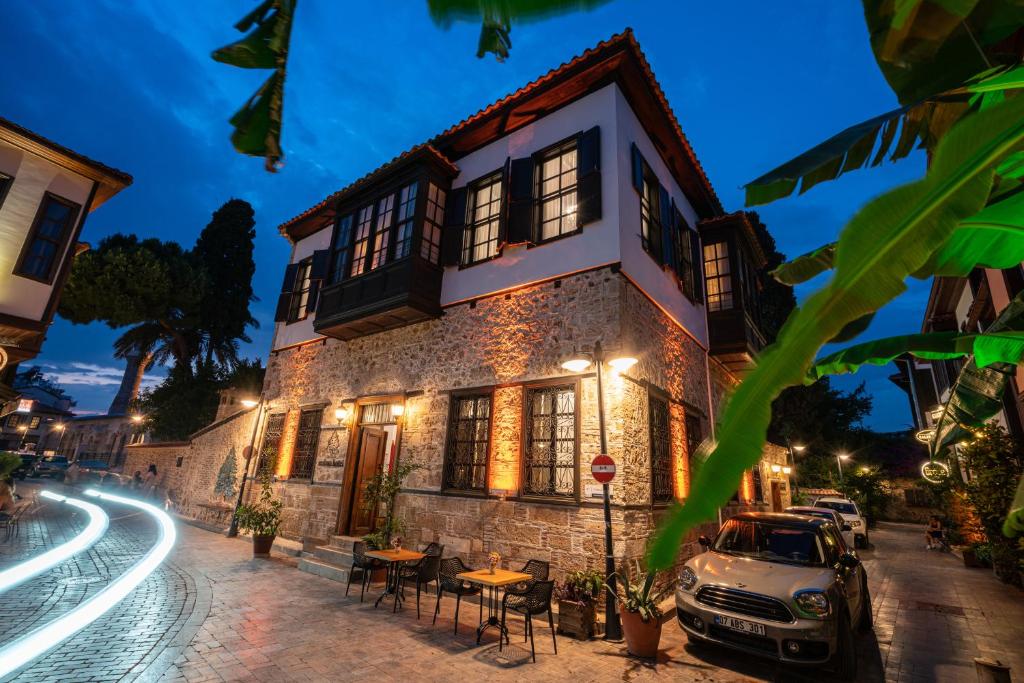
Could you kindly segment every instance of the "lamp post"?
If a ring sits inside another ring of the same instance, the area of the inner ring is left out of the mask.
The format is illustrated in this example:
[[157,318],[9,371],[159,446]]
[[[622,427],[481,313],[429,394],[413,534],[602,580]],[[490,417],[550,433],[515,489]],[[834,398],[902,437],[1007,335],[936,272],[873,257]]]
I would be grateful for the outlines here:
[[843,472],[842,463],[847,460],[851,457],[848,453],[837,453],[836,455],[838,471],[839,471],[839,481],[842,482],[843,480]]
[[787,437],[786,442],[789,453],[789,463],[790,467],[784,469],[787,476],[787,480],[791,488],[793,488],[793,483],[789,481],[789,477],[795,464],[796,453],[801,453],[806,449],[806,445],[799,444],[793,445]]
[[[606,593],[604,640],[617,641],[622,640],[621,622],[616,608],[615,595],[616,581],[611,522],[610,488],[608,483],[603,483],[603,507],[604,517]],[[593,363],[596,367],[600,441],[601,453],[607,455],[607,446],[603,392],[603,365],[605,361],[601,343],[597,340],[591,354],[575,355],[561,364],[563,368],[572,372],[583,372]],[[636,358],[624,356],[609,360],[608,364],[621,373],[636,364]]]
[[242,505],[246,482],[248,478],[256,438],[263,411],[263,397],[261,393],[260,400],[244,399],[240,402],[246,409],[250,409],[254,407],[259,407],[257,411],[249,446],[245,450],[245,464],[243,470],[243,476],[239,487],[239,491],[233,511],[229,528],[226,535],[229,538],[237,537],[238,533],[237,512],[240,506]]
[[63,423],[59,423],[53,427],[55,430],[60,432],[59,440],[55,451],[57,455],[61,454],[63,439],[65,435],[66,431],[66,427]]
[[19,442],[18,450],[20,451],[23,449],[26,437],[27,437],[28,425],[22,425],[17,428],[21,433],[21,438]]

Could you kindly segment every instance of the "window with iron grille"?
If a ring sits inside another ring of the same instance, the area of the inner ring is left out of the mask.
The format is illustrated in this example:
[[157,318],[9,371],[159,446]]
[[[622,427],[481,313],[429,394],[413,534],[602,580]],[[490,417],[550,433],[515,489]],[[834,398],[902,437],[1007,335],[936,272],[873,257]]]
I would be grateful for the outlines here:
[[540,218],[539,243],[548,240],[577,231],[577,153],[576,142],[572,141],[546,153],[540,160]]
[[490,393],[453,396],[451,402],[447,447],[445,456],[443,485],[445,489],[487,492],[487,467],[489,456],[491,409],[492,397]]
[[704,253],[707,305],[709,311],[725,310],[733,308],[732,280],[728,246],[726,242],[704,245]]
[[487,260],[498,255],[502,186],[502,173],[498,172],[474,184],[471,197],[469,220],[464,232],[462,261],[462,265],[469,265]]
[[666,400],[651,394],[649,398],[649,421],[652,499],[654,503],[670,502],[674,497],[671,450],[669,405]]
[[416,203],[418,184],[414,182],[404,187],[399,190],[397,215],[395,229],[395,246],[393,260],[397,260],[403,258],[409,254],[411,250],[413,231],[413,221]]
[[259,465],[257,469],[258,476],[273,474],[276,466],[285,419],[285,413],[279,413],[268,416],[260,449]]
[[444,215],[446,192],[430,182],[428,188],[425,219],[421,244],[421,257],[434,264],[439,263],[442,228],[444,221]]
[[523,493],[527,495],[561,498],[574,498],[576,494],[577,449],[576,426],[576,384],[528,388],[526,392],[526,438],[524,458]]
[[754,498],[755,502],[767,502],[765,495],[762,479],[761,471],[759,466],[752,467],[752,474],[754,493]]
[[322,419],[323,409],[301,410],[291,466],[290,479],[312,479]]

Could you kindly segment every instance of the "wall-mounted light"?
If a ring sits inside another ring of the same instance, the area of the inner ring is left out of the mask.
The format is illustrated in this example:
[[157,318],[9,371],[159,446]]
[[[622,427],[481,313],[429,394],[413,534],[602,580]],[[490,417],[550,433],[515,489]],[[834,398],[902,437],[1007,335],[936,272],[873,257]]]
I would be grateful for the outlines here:
[[562,368],[571,372],[582,372],[591,366],[591,360],[580,356],[576,356],[567,360],[561,364]]
[[352,412],[345,406],[335,409],[334,414],[338,424],[342,424],[348,421]]
[[65,425],[63,423],[59,423],[53,426],[56,431],[62,431],[65,429]]
[[781,472],[782,470],[782,466],[777,464],[773,464],[772,466],[771,464],[771,472],[777,474]]
[[143,416],[139,414],[134,414],[131,416],[131,420],[136,423],[141,423],[143,419]]
[[258,405],[258,401],[253,399],[241,399],[240,404],[244,407],[248,409],[254,408]]
[[638,359],[628,356],[614,358],[608,361],[608,364],[617,372],[622,373],[627,371],[638,363]]
[[790,475],[792,472],[792,467],[788,466],[783,466],[782,469],[782,473],[786,475]]
[[391,412],[392,416],[396,418],[400,417],[404,414],[405,410],[405,406],[402,404],[391,404]]
[[807,446],[803,445],[797,445],[795,444],[791,446],[792,450],[796,452],[801,452],[805,450]]

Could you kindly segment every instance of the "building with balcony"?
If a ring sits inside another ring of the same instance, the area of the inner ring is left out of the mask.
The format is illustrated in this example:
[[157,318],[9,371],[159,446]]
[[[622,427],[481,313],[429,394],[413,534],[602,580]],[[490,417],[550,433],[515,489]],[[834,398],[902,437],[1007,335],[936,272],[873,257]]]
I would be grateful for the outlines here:
[[[722,397],[765,342],[757,326],[758,270],[764,259],[746,213],[726,214],[631,32],[626,31],[586,52],[343,188],[279,227],[292,248],[276,308],[274,337],[260,405],[229,426],[238,439],[207,456],[194,444],[179,450],[135,449],[141,465],[147,458],[184,467],[177,480],[189,483],[178,498],[185,513],[200,517],[215,504],[214,475],[230,453],[256,445],[252,466],[272,468],[284,506],[284,536],[338,548],[373,529],[376,515],[363,502],[367,482],[399,461],[416,465],[397,500],[407,545],[436,541],[478,565],[491,550],[515,563],[532,557],[551,561],[557,571],[604,566],[601,488],[590,475],[590,461],[601,452],[599,405],[604,404],[608,452],[619,464],[611,495],[616,558],[638,558],[666,505],[689,495],[690,458],[712,429]],[[747,474],[736,506],[781,506],[790,499],[787,478],[767,462]],[[607,359],[634,357],[634,366],[605,366],[601,400],[595,366],[564,368],[563,362],[601,345]],[[319,572],[329,552],[303,559],[303,567]]]

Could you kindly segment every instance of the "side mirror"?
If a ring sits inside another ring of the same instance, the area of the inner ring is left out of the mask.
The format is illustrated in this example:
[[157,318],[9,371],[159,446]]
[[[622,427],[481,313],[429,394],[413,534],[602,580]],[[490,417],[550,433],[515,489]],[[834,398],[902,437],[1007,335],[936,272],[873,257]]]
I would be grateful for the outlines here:
[[705,535],[701,535],[698,539],[699,544],[706,550],[706,549],[710,548],[711,544],[711,540]]
[[844,523],[842,526],[842,531],[850,531],[852,530],[852,526],[848,523]]
[[857,567],[860,563],[859,559],[853,552],[846,552],[839,556],[839,564],[845,568],[851,569]]

